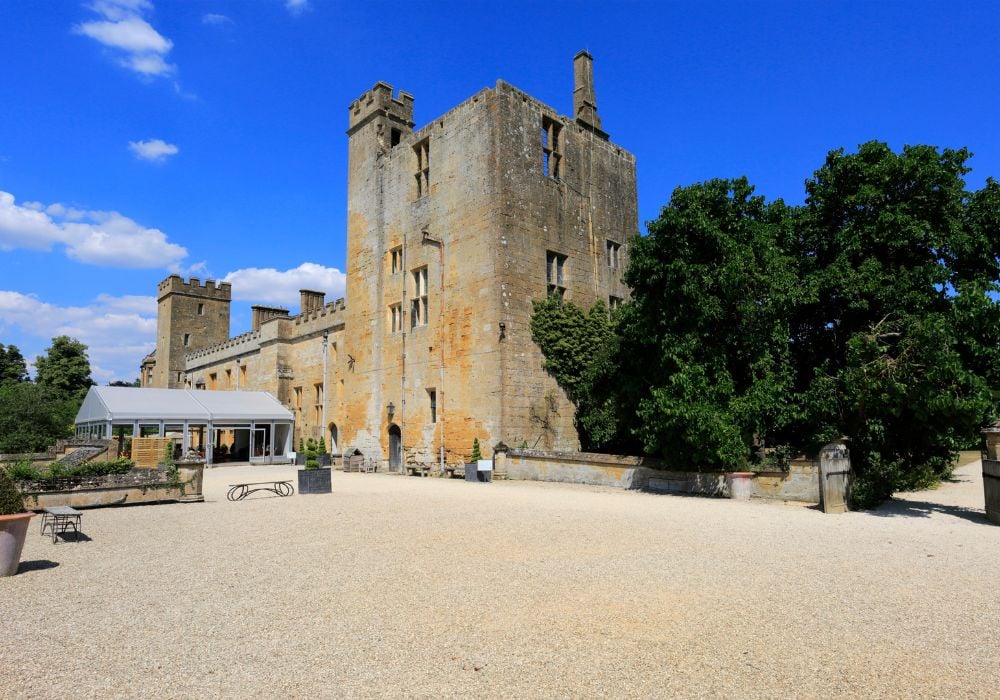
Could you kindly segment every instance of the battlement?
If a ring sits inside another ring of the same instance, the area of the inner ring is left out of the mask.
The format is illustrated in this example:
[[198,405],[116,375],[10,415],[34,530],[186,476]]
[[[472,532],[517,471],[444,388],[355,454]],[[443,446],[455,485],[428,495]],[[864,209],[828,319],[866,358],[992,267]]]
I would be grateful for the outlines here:
[[342,297],[336,300],[325,304],[321,307],[314,308],[295,317],[294,316],[294,323],[299,326],[304,322],[308,322],[333,314],[344,311],[346,308],[345,301]]
[[171,294],[184,294],[225,301],[231,301],[231,284],[227,282],[216,282],[211,279],[206,279],[203,285],[200,278],[192,277],[187,281],[177,274],[172,274],[158,284],[158,302]]
[[[187,353],[185,357],[188,364],[195,360],[202,360],[210,357],[213,361],[259,349],[260,331],[249,331],[217,344],[198,350]],[[207,364],[203,362],[197,364]]]
[[399,123],[407,129],[413,129],[413,111],[414,97],[400,89],[397,98],[393,96],[393,87],[385,82],[379,81],[368,91],[349,105],[349,126],[348,135],[353,133],[375,116],[384,116]]

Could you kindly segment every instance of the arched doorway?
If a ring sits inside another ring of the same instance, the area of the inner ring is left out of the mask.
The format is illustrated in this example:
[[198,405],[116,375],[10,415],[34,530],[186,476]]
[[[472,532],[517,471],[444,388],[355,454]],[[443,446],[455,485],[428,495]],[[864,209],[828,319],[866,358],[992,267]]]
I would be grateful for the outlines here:
[[329,452],[332,454],[339,454],[338,441],[338,429],[335,423],[330,423],[328,428],[329,432]]
[[393,424],[389,428],[388,432],[389,440],[389,470],[401,468],[402,456],[401,431],[398,425]]

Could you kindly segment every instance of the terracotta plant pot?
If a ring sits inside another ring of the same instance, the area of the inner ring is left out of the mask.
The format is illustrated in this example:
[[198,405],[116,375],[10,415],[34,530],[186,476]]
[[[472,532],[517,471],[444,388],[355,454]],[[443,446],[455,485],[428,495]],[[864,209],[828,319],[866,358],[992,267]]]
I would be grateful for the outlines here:
[[752,486],[753,472],[735,472],[726,474],[726,480],[731,500],[749,501],[752,493]]
[[19,566],[21,554],[25,540],[30,520],[35,514],[31,512],[0,516],[0,576],[10,576],[16,574]]

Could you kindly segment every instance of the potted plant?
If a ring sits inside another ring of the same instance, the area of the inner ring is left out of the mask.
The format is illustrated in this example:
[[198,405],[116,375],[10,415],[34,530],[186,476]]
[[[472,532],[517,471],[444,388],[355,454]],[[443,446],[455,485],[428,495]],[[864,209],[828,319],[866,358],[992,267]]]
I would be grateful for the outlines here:
[[492,471],[492,460],[483,460],[478,438],[474,438],[470,460],[465,466],[465,480],[475,482],[484,482],[491,481]]
[[304,466],[306,459],[306,451],[304,439],[300,437],[298,450],[295,454],[295,464],[298,466]]
[[327,467],[331,465],[331,457],[327,450],[325,443],[325,439],[321,436],[318,445],[318,458],[320,467]]
[[6,468],[0,467],[0,576],[10,576],[17,573],[30,519],[35,514],[24,509],[24,501],[19,489],[8,473]]
[[298,485],[300,494],[312,494],[331,493],[332,489],[331,482],[331,467],[321,467],[318,458],[319,446],[311,437],[305,444],[305,463],[303,469],[298,470]]

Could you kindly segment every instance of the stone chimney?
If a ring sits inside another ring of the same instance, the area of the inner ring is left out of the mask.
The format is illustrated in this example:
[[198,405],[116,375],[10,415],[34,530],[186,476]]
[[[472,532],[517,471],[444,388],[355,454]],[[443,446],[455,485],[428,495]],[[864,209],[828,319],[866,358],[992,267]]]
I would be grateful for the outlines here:
[[258,331],[263,323],[275,317],[288,317],[289,313],[288,309],[277,307],[256,306],[256,305],[251,307],[252,313],[252,331]]
[[325,293],[317,291],[302,289],[300,292],[300,314],[304,315],[312,311],[318,310],[322,309],[325,303]]
[[579,51],[574,58],[574,91],[573,95],[574,107],[574,117],[577,123],[603,138],[608,140],[608,136],[602,129],[601,122],[598,115],[593,80],[593,57],[586,51]]

